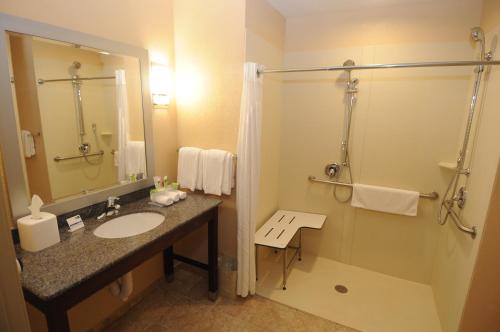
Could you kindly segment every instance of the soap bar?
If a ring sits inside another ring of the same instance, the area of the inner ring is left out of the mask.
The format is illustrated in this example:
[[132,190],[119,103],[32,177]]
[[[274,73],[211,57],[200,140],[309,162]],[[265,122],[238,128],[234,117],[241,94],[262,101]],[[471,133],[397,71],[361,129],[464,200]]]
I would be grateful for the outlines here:
[[31,215],[18,219],[17,223],[21,246],[22,249],[33,252],[39,251],[60,242],[59,232],[57,222],[57,217],[53,214],[46,212],[40,212],[42,218],[38,219],[33,219]]

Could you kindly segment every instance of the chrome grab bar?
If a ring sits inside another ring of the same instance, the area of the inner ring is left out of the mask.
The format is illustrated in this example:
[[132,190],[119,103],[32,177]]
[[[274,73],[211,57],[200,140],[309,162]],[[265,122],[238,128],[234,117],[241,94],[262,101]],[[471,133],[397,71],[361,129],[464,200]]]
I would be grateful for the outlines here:
[[[345,187],[353,187],[353,184],[346,183],[333,181],[317,179],[315,176],[309,176],[308,179],[309,181],[313,182],[329,184],[333,185],[337,185]],[[430,193],[419,193],[420,198],[430,199],[431,200],[435,200],[439,198],[439,194],[436,192],[432,192]]]
[[453,209],[451,205],[452,205],[452,201],[448,200],[446,200],[443,205],[447,211],[447,215],[451,217],[458,229],[462,231],[463,232],[470,234],[473,239],[476,237],[477,233],[477,229],[475,226],[469,227],[462,224],[458,215]]
[[100,80],[115,79],[115,76],[104,76],[102,77],[82,77],[54,79],[45,79],[39,78],[36,82],[40,85],[47,83],[54,82],[79,81],[96,80]]
[[96,156],[100,156],[104,155],[104,151],[102,150],[100,150],[100,151],[96,153],[80,155],[67,157],[63,157],[57,156],[52,159],[56,162],[68,160],[83,158],[88,157]]

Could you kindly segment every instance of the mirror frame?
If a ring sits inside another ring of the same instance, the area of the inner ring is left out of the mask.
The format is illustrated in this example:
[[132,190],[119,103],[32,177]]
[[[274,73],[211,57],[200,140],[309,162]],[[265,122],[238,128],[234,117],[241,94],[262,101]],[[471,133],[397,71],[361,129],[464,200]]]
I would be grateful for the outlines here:
[[73,196],[45,205],[42,210],[58,215],[104,201],[110,196],[118,196],[149,187],[153,185],[154,165],[154,156],[152,112],[153,111],[149,87],[149,58],[147,50],[96,36],[22,18],[0,13],[0,69],[0,147],[4,156],[5,166],[5,172],[12,212],[14,219],[27,215],[30,202],[28,181],[25,177],[25,166],[21,148],[22,144],[18,130],[18,121],[12,92],[10,72],[10,46],[7,32],[19,33],[81,45],[106,51],[112,54],[131,56],[139,59],[141,76],[142,100],[147,170],[148,178],[133,183],[119,184],[103,189],[96,190],[79,196]]

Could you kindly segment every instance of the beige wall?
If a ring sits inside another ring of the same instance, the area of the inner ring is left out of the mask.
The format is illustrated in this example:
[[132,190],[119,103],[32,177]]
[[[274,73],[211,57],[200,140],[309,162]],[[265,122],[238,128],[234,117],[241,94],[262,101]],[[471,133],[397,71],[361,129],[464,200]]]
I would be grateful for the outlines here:
[[[340,147],[344,115],[344,92],[346,81],[345,72],[288,74],[284,79],[284,109],[282,121],[280,173],[280,208],[322,213],[328,216],[327,222],[321,231],[304,232],[304,250],[315,254],[402,278],[424,283],[430,283],[435,249],[440,228],[435,221],[437,201],[419,200],[418,217],[407,217],[351,208],[349,204],[336,202],[332,186],[308,183],[307,176],[312,175],[323,177],[323,169],[327,163],[340,161]],[[470,83],[471,71],[467,69],[409,69],[377,71],[355,71],[352,76],[360,79],[358,99],[353,112],[351,139],[351,159],[354,182],[427,192],[435,190],[442,193],[450,174],[438,167],[438,162],[455,160]],[[350,58],[358,64],[470,59],[474,53],[468,42],[469,28],[478,24],[480,9],[462,3],[458,7],[447,4],[448,26],[444,30],[442,20],[445,11],[440,3],[429,9],[429,4],[405,7],[397,6],[360,12],[340,12],[307,17],[287,19],[285,67],[297,67],[339,65]],[[347,191],[341,187],[338,191],[339,196],[345,198]],[[423,19],[422,11],[431,9],[432,14]],[[345,171],[341,180],[347,180]],[[464,17],[466,9],[471,13]],[[352,20],[344,19],[349,14]]]
[[[243,61],[251,61],[260,63],[270,67],[278,67],[282,65],[285,23],[285,19],[264,0],[230,2],[224,1],[211,3],[209,12],[199,7],[196,1],[175,1],[176,73],[177,90],[179,146],[196,146],[204,148],[220,148],[236,152],[242,77]],[[258,222],[262,222],[278,208],[279,138],[281,105],[280,76],[265,76],[263,124],[261,189],[259,199]],[[236,258],[236,220],[235,197],[234,192],[231,197],[223,197],[224,203],[220,210],[220,241],[219,246],[222,254]],[[202,260],[206,259],[206,230],[200,230],[175,247],[177,252]],[[225,17],[224,21],[218,21],[222,12]]]
[[[203,3],[193,0],[174,0],[174,9],[176,76],[176,98],[178,114],[178,146],[191,146],[222,149],[236,153],[243,65],[244,59],[244,36],[245,4],[244,0],[211,0]],[[219,228],[219,248],[222,253],[236,258],[236,222],[235,193],[229,197],[223,196],[224,202],[220,209]],[[191,235],[184,241],[176,245],[175,250],[180,253],[201,260],[206,260],[206,231],[202,230]]]
[[236,152],[240,102],[242,80],[242,67],[244,59],[244,21],[245,1],[217,0],[205,1],[201,6],[199,1],[191,0],[175,0],[174,4],[175,16],[176,96],[178,108],[178,142],[180,146],[197,146],[203,148],[217,148]]
[[500,1],[496,0],[483,0],[483,4],[481,22],[481,27],[487,31],[493,31],[500,23]]
[[286,39],[286,51],[292,51],[324,49],[327,44],[329,48],[338,47],[358,47],[362,46],[401,43],[406,44],[410,39],[412,43],[429,43],[463,41],[463,36],[468,33],[470,28],[478,24],[481,8],[481,2],[477,0],[445,0],[441,1],[419,1],[412,4],[407,1],[403,4],[390,6],[374,6],[367,9],[338,11],[333,14],[328,12],[311,16],[287,18],[287,35],[295,37]]
[[[464,224],[477,226],[478,232],[477,238],[473,240],[468,236],[458,231],[451,221],[441,230],[432,279],[432,284],[436,302],[444,332],[457,331],[468,290],[470,281],[485,226],[486,215],[491,195],[500,154],[498,143],[500,139],[498,128],[500,121],[500,114],[498,110],[500,103],[500,97],[498,93],[500,86],[500,69],[495,67],[486,75],[483,85],[480,112],[476,118],[476,131],[471,137],[475,137],[468,158],[470,162],[471,174],[468,178],[467,183],[468,198],[466,206],[461,215]],[[495,29],[486,31],[487,45],[500,37],[500,24]],[[491,12],[495,16],[499,13]]]
[[[114,0],[106,1],[89,0],[84,3],[70,2],[63,0],[52,0],[34,1],[26,0],[12,1],[0,0],[0,12],[23,17],[70,29],[87,33],[148,49],[153,61],[167,63],[172,69],[175,63],[173,48],[173,14],[171,1],[161,0],[152,0],[147,2]],[[174,101],[167,110],[155,110],[153,116],[154,120],[153,129],[155,143],[155,166],[157,174],[166,174],[171,178],[175,178],[176,172],[176,109]],[[77,322],[87,322],[81,328],[88,328],[99,320],[118,310],[122,304],[114,299],[109,298],[108,290],[104,289],[91,297],[86,304],[76,306],[70,313],[70,322],[72,329],[76,329]],[[138,288],[144,288],[161,276],[161,259],[156,258],[151,262],[145,263],[133,271]],[[94,311],[86,311],[90,308],[99,308],[98,316]]]
[[478,252],[476,266],[475,266],[460,326],[460,332],[466,332],[471,331],[492,332],[497,331],[500,324],[500,285],[497,280],[500,274],[500,267],[498,263],[500,260],[500,223],[497,221],[500,220],[500,164],[498,165],[496,179],[493,194],[491,198],[483,234]]
[[27,130],[34,134],[34,138],[36,154],[30,158],[24,158],[30,193],[38,193],[44,202],[52,202],[52,197],[45,150],[43,142],[41,117],[39,107],[35,73],[32,49],[32,37],[13,34],[9,34],[12,69],[12,72],[15,78],[15,82],[12,86],[16,101],[20,130]]
[[[261,170],[257,220],[257,228],[269,218],[279,207],[278,201],[279,197],[280,143],[282,107],[282,76],[265,74],[263,78],[263,102],[262,125],[261,158]],[[283,66],[283,52],[285,37],[285,18],[264,0],[251,0],[246,3],[246,61],[259,63],[268,68],[279,68]]]

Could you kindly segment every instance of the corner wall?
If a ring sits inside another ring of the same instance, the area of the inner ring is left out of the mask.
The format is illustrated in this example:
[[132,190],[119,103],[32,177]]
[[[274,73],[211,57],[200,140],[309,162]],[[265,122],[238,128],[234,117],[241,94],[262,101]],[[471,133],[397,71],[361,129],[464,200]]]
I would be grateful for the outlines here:
[[[441,320],[443,332],[453,332],[458,330],[472,275],[483,234],[489,204],[500,155],[498,144],[500,137],[498,126],[500,122],[500,97],[498,93],[500,89],[500,68],[494,66],[485,76],[483,80],[483,87],[480,102],[476,116],[477,129],[471,137],[473,148],[469,155],[471,172],[467,182],[468,199],[465,207],[461,214],[463,223],[467,225],[475,225],[479,231],[477,237],[473,240],[467,235],[457,230],[452,221],[448,221],[447,225],[441,230],[432,279],[432,285],[438,310]],[[482,22],[486,28],[487,51],[491,48],[498,49],[498,45],[492,47],[492,41],[497,43],[500,38],[500,7],[498,1],[488,0],[484,2]],[[497,51],[494,58],[500,58]],[[492,200],[490,204],[498,204]]]
[[[196,0],[174,0],[174,17],[176,68],[176,98],[178,114],[178,146],[193,146],[208,149],[221,149],[236,153],[237,146],[240,102],[242,83],[242,71],[244,59],[244,34],[245,0],[211,0],[201,3]],[[219,210],[219,249],[222,254],[236,258],[236,221],[235,190],[231,196],[222,196],[223,203]],[[178,253],[202,261],[207,259],[206,227],[191,234],[177,244],[174,249]]]
[[[261,169],[259,195],[257,210],[257,230],[279,207],[278,201],[279,197],[280,151],[282,104],[282,76],[278,74],[264,74],[263,79],[263,101],[261,155]],[[281,68],[283,64],[283,52],[285,37],[285,18],[264,0],[248,0],[246,7],[246,61],[261,64],[268,68]]]

